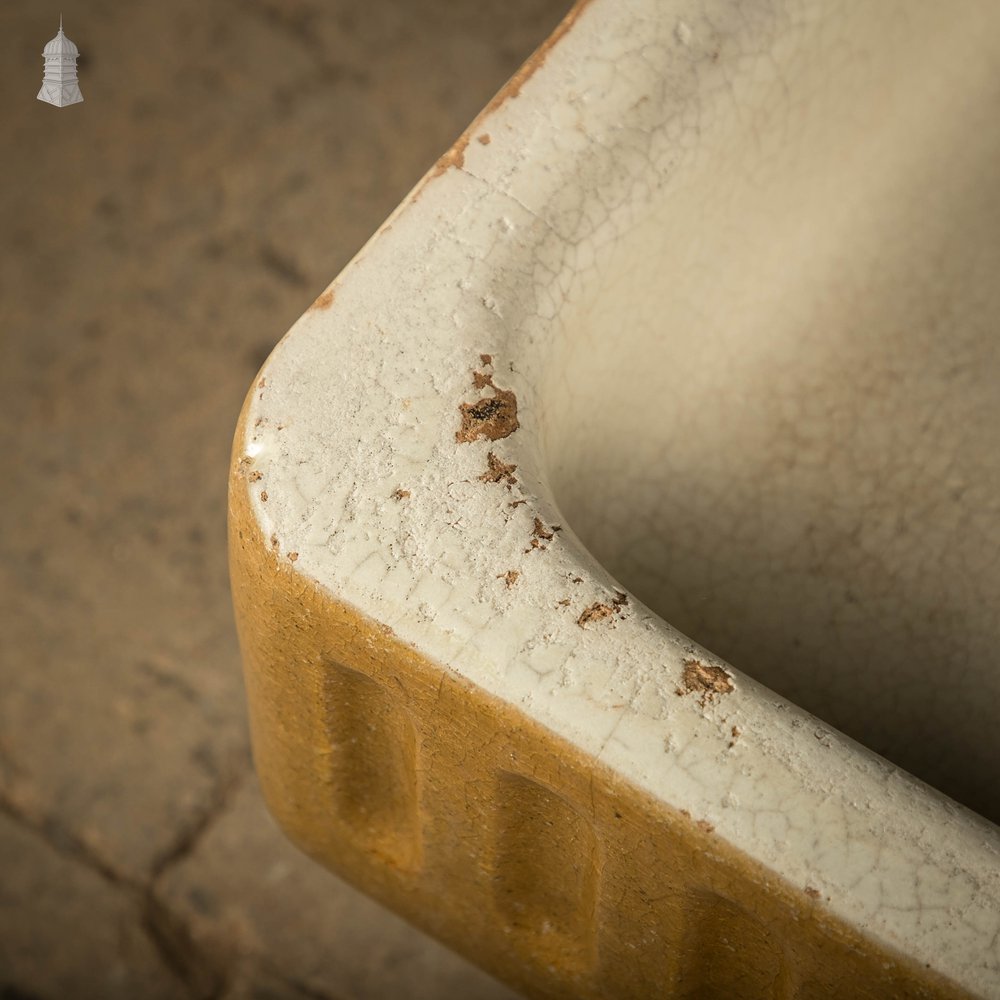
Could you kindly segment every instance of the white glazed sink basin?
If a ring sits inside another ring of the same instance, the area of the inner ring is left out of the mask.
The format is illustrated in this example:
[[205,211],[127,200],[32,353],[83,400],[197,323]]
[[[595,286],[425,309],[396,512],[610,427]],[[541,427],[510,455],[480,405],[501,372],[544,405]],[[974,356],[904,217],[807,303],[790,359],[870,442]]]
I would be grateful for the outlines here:
[[279,344],[249,395],[235,443],[231,518],[234,583],[259,771],[272,810],[304,849],[528,993],[570,997],[1000,997],[1000,716],[1000,497],[998,317],[1000,313],[1000,5],[926,0],[777,4],[728,0],[597,0],[578,7]]

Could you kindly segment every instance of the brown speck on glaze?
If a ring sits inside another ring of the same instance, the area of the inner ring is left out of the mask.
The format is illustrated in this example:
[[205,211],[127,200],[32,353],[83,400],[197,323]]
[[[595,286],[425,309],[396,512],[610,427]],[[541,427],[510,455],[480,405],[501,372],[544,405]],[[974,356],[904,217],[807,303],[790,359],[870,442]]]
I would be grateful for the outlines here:
[[813,899],[819,899],[821,895],[819,890],[812,886],[806,886],[804,890],[806,895]]
[[253,483],[258,481],[263,478],[263,473],[258,470],[254,470],[249,473],[248,478],[249,482]]
[[491,483],[505,482],[509,490],[517,481],[513,474],[518,466],[502,462],[491,449],[487,455],[487,471],[478,477],[480,481]]
[[267,491],[261,491],[260,496],[261,501],[266,502],[268,501],[268,495]]
[[554,537],[554,533],[562,529],[560,525],[553,525],[550,529],[546,529],[544,523],[536,515],[534,522],[529,548],[525,550],[525,554],[533,550],[544,550],[548,547],[541,543],[551,541]]
[[[714,825],[708,821],[703,819],[693,821],[695,825],[706,832],[714,832]],[[692,818],[690,812],[686,809],[680,809],[680,814],[690,821]]]
[[498,579],[503,579],[508,588],[512,587],[516,582],[520,576],[520,572],[516,570],[510,570],[505,573],[497,576]]
[[482,365],[487,366],[491,366],[493,362],[492,355],[484,353],[480,354],[480,361]]
[[591,622],[596,622],[611,618],[616,614],[623,617],[625,613],[623,609],[627,604],[628,598],[624,593],[616,591],[615,598],[608,602],[595,602],[587,607],[577,620],[577,624],[584,627]]
[[478,142],[483,145],[489,145],[491,141],[491,137],[489,133],[481,133],[477,138]]
[[310,307],[309,311],[317,310],[321,311],[329,309],[334,299],[335,295],[334,289],[329,288],[316,298]]
[[614,609],[608,604],[600,602],[595,602],[587,607],[581,614],[577,620],[577,624],[581,627],[585,627],[592,622],[596,622],[611,618],[614,614]]
[[738,738],[743,734],[739,726],[733,725],[731,729],[731,738],[728,744],[729,749],[730,748],[734,747]]
[[292,562],[296,562],[299,557],[299,552],[290,552],[288,555],[289,560]]
[[554,530],[546,530],[546,529],[541,519],[536,516],[534,519],[533,529],[532,533],[535,538],[549,541],[554,537]]
[[718,696],[730,693],[733,689],[732,679],[724,669],[715,665],[703,663],[695,658],[685,659],[682,680],[682,687],[677,693],[681,695],[692,693],[700,694],[700,703],[704,708],[707,703],[715,700]]
[[397,488],[391,495],[392,498],[398,501],[410,498],[411,494],[409,490],[405,490],[401,488]]
[[459,169],[464,167],[465,152],[469,142],[469,133],[465,132],[448,151],[440,157],[432,170],[431,177],[438,177],[452,167]]

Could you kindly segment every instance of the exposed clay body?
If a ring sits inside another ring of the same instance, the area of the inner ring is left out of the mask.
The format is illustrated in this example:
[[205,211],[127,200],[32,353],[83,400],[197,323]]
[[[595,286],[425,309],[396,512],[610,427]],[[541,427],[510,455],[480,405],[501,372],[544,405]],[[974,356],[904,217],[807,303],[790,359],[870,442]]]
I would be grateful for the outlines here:
[[496,387],[491,376],[478,372],[474,372],[474,387],[478,389],[489,387],[493,389],[493,394],[482,398],[474,403],[464,403],[460,404],[461,428],[455,434],[456,441],[466,443],[482,439],[494,441],[507,437],[519,428],[516,395],[509,390]]
[[491,450],[487,455],[488,470],[479,477],[481,481],[495,483],[504,482],[509,488],[518,482],[513,474],[516,470],[516,465],[502,462]]
[[[685,662],[682,678],[683,691],[679,688],[677,694],[698,693],[703,707],[721,695],[730,693],[734,688],[730,675],[721,667],[692,659]],[[736,736],[738,731],[734,731],[731,735]]]

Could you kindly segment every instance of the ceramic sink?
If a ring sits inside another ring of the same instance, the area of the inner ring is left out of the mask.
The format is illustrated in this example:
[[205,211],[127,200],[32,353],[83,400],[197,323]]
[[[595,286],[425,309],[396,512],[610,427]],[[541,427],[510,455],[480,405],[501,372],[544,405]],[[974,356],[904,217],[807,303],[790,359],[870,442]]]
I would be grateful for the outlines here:
[[258,772],[271,810],[303,850],[531,997],[594,998],[1000,997],[1000,351],[1000,6],[980,1],[595,0],[578,5],[286,335],[256,378],[239,421],[231,470],[230,555]]

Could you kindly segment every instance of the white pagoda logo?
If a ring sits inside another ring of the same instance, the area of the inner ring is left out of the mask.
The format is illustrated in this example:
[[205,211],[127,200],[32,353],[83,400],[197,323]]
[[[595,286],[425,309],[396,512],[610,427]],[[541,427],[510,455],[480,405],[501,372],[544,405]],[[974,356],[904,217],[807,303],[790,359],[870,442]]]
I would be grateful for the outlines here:
[[82,102],[83,98],[78,85],[76,62],[80,52],[77,47],[63,32],[61,15],[58,34],[45,45],[43,50],[44,68],[43,84],[37,96],[38,100],[46,102],[58,107],[62,107]]

